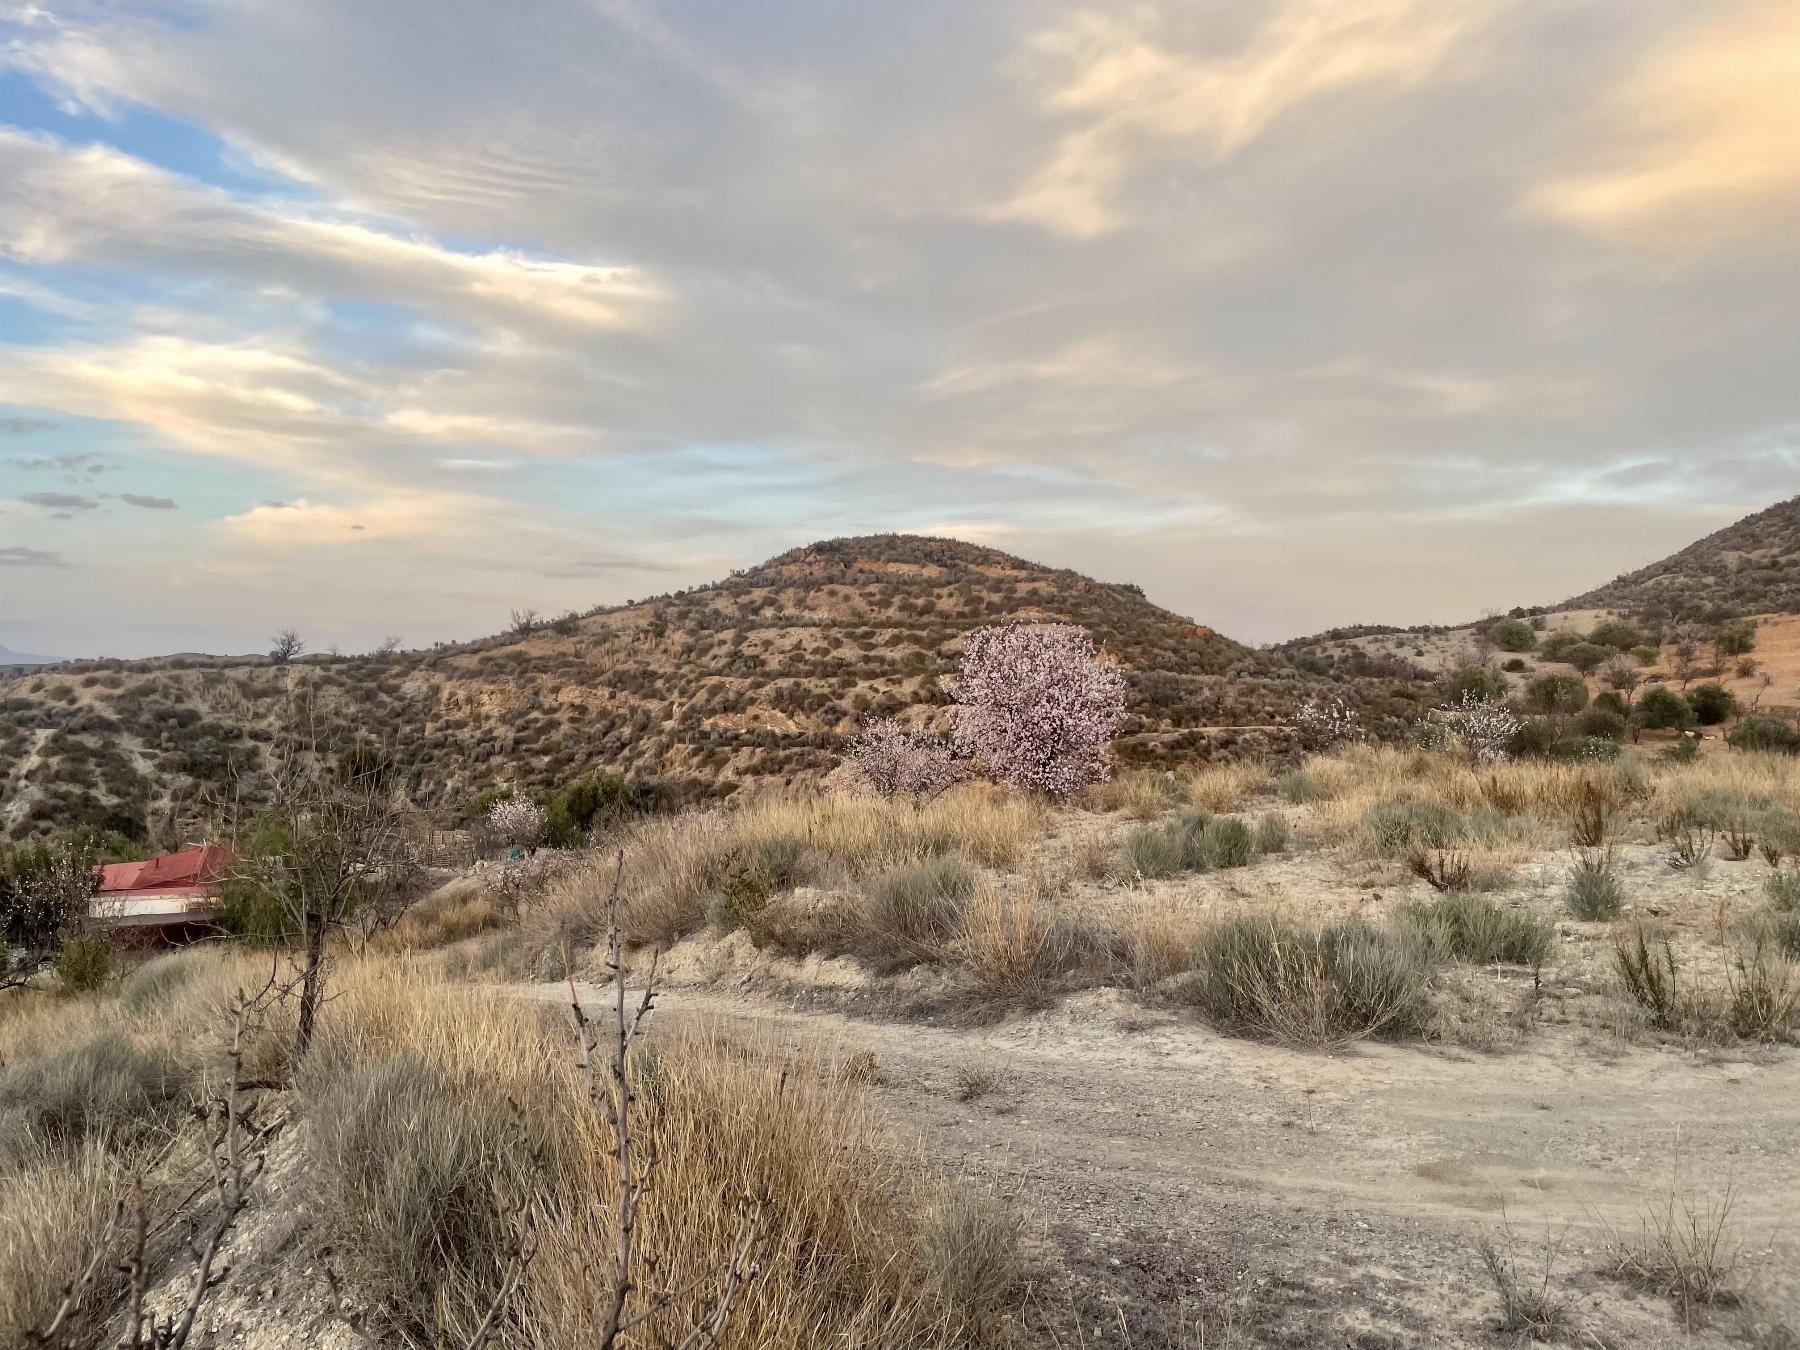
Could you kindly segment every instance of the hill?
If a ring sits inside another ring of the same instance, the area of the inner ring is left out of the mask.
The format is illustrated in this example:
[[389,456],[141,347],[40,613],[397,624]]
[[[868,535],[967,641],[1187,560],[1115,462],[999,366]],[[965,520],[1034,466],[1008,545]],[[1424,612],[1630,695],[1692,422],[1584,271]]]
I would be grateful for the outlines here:
[[1800,499],[1799,495],[1747,517],[1700,540],[1672,556],[1625,575],[1560,605],[1557,609],[1610,609],[1628,613],[1659,626],[1666,622],[1714,622],[1742,616],[1800,612]]
[[[964,634],[985,623],[1052,620],[1082,625],[1129,676],[1128,719],[1117,747],[1127,763],[1201,758],[1287,744],[1283,720],[1323,683],[1277,655],[1253,650],[1150,603],[1135,586],[1109,584],[959,541],[889,535],[827,541],[791,551],[716,583],[461,646],[293,663],[180,657],[71,663],[51,672],[0,679],[0,833],[21,836],[89,821],[134,830],[200,811],[207,797],[253,783],[265,747],[293,694],[306,691],[330,733],[378,739],[408,771],[412,798],[446,822],[459,818],[479,792],[503,785],[543,792],[605,768],[686,799],[728,794],[749,781],[790,782],[827,772],[862,719],[887,713],[940,724]],[[1378,693],[1347,691],[1378,716],[1395,712]]]
[[64,658],[17,652],[0,644],[0,667],[15,666],[39,666],[56,664]]
[[[1724,669],[1719,676],[1743,701],[1788,708],[1800,701],[1800,496],[1747,517],[1700,540],[1677,553],[1557,605],[1514,608],[1508,615],[1527,620],[1542,635],[1587,633],[1604,620],[1628,617],[1640,626],[1648,643],[1660,646],[1660,654],[1645,671],[1648,678],[1669,674],[1672,641],[1682,632],[1704,636],[1731,619],[1757,618],[1759,634],[1753,658],[1774,681],[1765,688],[1762,677]],[[1429,680],[1458,665],[1487,657],[1479,633],[1495,620],[1490,617],[1458,625],[1419,625],[1407,628],[1375,624],[1347,626],[1282,644],[1278,649],[1309,671],[1352,679]],[[1532,652],[1499,654],[1520,664],[1522,677],[1566,667]]]

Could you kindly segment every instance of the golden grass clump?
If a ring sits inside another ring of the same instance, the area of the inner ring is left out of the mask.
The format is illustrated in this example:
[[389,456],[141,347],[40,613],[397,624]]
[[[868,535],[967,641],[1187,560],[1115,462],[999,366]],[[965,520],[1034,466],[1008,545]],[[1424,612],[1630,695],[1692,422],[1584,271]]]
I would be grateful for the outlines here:
[[[318,1109],[364,1109],[368,1119],[337,1130],[320,1184],[335,1202],[324,1214],[346,1252],[411,1252],[430,1213],[446,1203],[465,1211],[425,1272],[414,1262],[365,1260],[346,1269],[359,1294],[403,1324],[426,1308],[450,1316],[452,1335],[481,1307],[499,1273],[491,1251],[468,1239],[504,1231],[504,1208],[524,1190],[534,1192],[539,1248],[517,1296],[511,1344],[546,1348],[592,1340],[603,1312],[609,1219],[616,1191],[609,1122],[589,1102],[561,1020],[552,1009],[447,984],[411,964],[347,977],[302,1078],[303,1095]],[[909,1254],[918,1249],[920,1201],[907,1186],[901,1160],[879,1148],[858,1091],[816,1058],[731,1040],[717,1028],[698,1026],[651,1038],[635,1059],[638,1088],[659,1112],[661,1163],[641,1217],[640,1242],[656,1258],[659,1285],[694,1289],[669,1311],[670,1327],[698,1317],[712,1296],[738,1230],[738,1203],[745,1196],[764,1198],[770,1239],[761,1277],[745,1288],[719,1345],[945,1344],[957,1332],[957,1317]],[[417,1122],[380,1106],[392,1098],[342,1087],[380,1064],[406,1066],[387,1073],[457,1103],[436,1111],[439,1132],[461,1120],[479,1137],[462,1148],[440,1138],[431,1153],[448,1162],[395,1189],[379,1156],[407,1149]],[[469,1173],[467,1160],[489,1155],[512,1128],[537,1156],[528,1174]],[[521,1104],[522,1124],[507,1126],[508,1099]]]
[[1199,809],[1219,813],[1235,812],[1249,798],[1267,788],[1271,775],[1268,764],[1255,760],[1241,760],[1203,766],[1192,773],[1187,780],[1187,793],[1190,804]]

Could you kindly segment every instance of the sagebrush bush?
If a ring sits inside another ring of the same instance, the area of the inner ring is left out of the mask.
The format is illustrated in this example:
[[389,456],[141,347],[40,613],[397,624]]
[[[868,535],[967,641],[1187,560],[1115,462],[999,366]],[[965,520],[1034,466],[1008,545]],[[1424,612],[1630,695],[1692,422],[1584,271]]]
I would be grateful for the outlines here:
[[1451,892],[1430,903],[1408,903],[1397,912],[1401,925],[1414,931],[1429,947],[1447,957],[1475,964],[1496,963],[1536,966],[1546,958],[1554,942],[1554,928],[1528,911],[1503,907],[1484,897],[1468,892]]
[[1765,895],[1771,907],[1779,912],[1800,912],[1800,866],[1773,870],[1765,880]]
[[906,964],[943,959],[949,945],[962,930],[966,907],[978,881],[975,871],[962,856],[951,854],[885,872],[869,883],[867,890],[867,941],[864,954],[879,964]]
[[1219,816],[1208,822],[1201,832],[1200,845],[1207,864],[1212,868],[1225,869],[1245,866],[1254,860],[1256,852],[1255,836],[1250,826],[1240,818],[1233,816]]
[[1419,850],[1448,848],[1461,841],[1467,833],[1466,823],[1458,812],[1436,801],[1396,801],[1376,803],[1363,816],[1362,832],[1368,848],[1379,856],[1401,860]]
[[116,1151],[151,1142],[166,1132],[182,1108],[185,1085],[167,1057],[142,1047],[120,1031],[108,1029],[67,1048],[0,1069],[0,1152],[29,1138],[66,1149],[91,1139]]
[[1606,921],[1617,917],[1623,907],[1625,895],[1616,860],[1611,853],[1595,851],[1587,853],[1578,858],[1570,876],[1566,894],[1566,903],[1572,915],[1579,920],[1590,922]]
[[1316,776],[1302,769],[1288,771],[1277,776],[1273,785],[1276,792],[1284,801],[1294,805],[1305,805],[1321,799],[1327,794]]
[[1272,914],[1232,918],[1207,931],[1198,943],[1193,971],[1182,992],[1206,1017],[1222,1027],[1298,1044],[1329,1046],[1372,1035],[1401,1036],[1423,1034],[1432,1023],[1427,993],[1430,970],[1429,954],[1407,935],[1353,921],[1311,931]]
[[1257,852],[1267,855],[1281,853],[1287,848],[1290,840],[1290,829],[1286,820],[1281,815],[1267,814],[1260,818],[1256,826],[1255,843]]
[[1148,879],[1168,878],[1182,872],[1204,870],[1208,865],[1204,844],[1204,833],[1213,817],[1203,812],[1187,812],[1173,820],[1139,827],[1128,832],[1121,843],[1122,864],[1129,873]]

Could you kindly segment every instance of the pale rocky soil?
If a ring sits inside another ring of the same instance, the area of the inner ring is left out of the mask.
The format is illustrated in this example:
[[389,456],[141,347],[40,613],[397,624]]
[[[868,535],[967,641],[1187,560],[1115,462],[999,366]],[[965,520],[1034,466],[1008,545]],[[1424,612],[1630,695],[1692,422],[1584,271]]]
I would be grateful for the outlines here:
[[[1567,1030],[1541,1030],[1527,1049],[1504,1055],[1370,1044],[1329,1056],[1220,1037],[1175,1012],[1149,1010],[1116,990],[1087,991],[1054,1009],[983,1028],[874,1021],[850,1011],[815,1011],[806,989],[769,989],[755,974],[713,987],[667,987],[659,1020],[711,1019],[772,1053],[820,1042],[847,1065],[872,1066],[871,1102],[881,1118],[927,1165],[1014,1199],[1029,1213],[1037,1264],[1027,1316],[1040,1333],[1068,1345],[1475,1346],[1495,1344],[1496,1301],[1472,1244],[1509,1224],[1521,1258],[1559,1242],[1552,1287],[1569,1302],[1574,1343],[1618,1347],[1739,1345],[1741,1313],[1726,1310],[1689,1335],[1663,1299],[1605,1275],[1608,1225],[1635,1236],[1641,1206],[1676,1189],[1714,1198],[1734,1184],[1734,1221],[1762,1308],[1793,1319],[1800,1294],[1800,1057],[1791,1052],[1701,1055],[1620,1045],[1603,1059]],[[965,1074],[998,1074],[998,1085],[974,1101],[958,1101]],[[532,996],[562,1000],[566,986],[529,986]],[[583,985],[584,1003],[604,991]]]

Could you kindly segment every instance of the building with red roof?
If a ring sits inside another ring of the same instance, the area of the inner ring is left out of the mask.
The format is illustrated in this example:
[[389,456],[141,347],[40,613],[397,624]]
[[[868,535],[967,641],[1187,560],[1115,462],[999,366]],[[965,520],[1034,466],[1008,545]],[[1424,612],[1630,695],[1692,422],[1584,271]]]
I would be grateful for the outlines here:
[[91,920],[107,928],[165,929],[170,938],[187,925],[206,925],[217,917],[219,909],[219,889],[232,858],[228,850],[215,845],[203,845],[141,861],[108,864],[101,868],[100,885],[90,904]]

